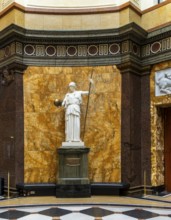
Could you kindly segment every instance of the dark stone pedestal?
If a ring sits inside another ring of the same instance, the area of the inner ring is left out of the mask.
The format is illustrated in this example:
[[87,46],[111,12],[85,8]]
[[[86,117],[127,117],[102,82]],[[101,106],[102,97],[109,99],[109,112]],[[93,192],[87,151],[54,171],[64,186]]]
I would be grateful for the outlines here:
[[91,196],[91,192],[89,180],[88,175],[88,154],[90,149],[86,147],[80,147],[78,146],[74,148],[73,146],[71,147],[66,147],[66,146],[58,149],[59,161],[59,173],[57,185],[56,190],[56,196],[59,197],[89,197]]
[[77,198],[90,197],[91,195],[91,191],[90,184],[84,184],[74,185],[76,184],[70,185],[65,185],[57,184],[56,187],[56,197],[65,198]]

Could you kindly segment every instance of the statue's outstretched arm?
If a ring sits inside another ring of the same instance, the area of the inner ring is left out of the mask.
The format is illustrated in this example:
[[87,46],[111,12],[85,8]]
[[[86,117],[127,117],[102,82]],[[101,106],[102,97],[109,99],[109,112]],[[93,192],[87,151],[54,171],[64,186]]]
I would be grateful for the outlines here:
[[81,94],[86,95],[90,94],[89,93],[89,91],[81,91]]

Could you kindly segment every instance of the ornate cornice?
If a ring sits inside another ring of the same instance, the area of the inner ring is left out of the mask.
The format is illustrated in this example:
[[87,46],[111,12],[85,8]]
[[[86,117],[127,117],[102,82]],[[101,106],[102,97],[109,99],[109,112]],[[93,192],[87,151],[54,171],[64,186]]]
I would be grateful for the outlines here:
[[27,30],[16,25],[12,25],[0,32],[1,45],[0,50],[0,67],[15,62],[21,63],[25,65],[48,65],[57,66],[55,65],[64,66],[104,65],[113,64],[120,64],[131,61],[142,67],[171,59],[171,26],[166,27],[152,33],[148,33],[136,24],[132,23],[119,28],[107,30],[85,31],[43,31]]
[[124,40],[131,39],[138,43],[139,43],[143,40],[146,39],[148,32],[147,32],[136,24],[137,23],[132,23],[122,27],[113,29],[99,30],[94,30],[72,31],[56,31],[34,30],[28,30],[13,24],[12,24],[0,32],[0,35],[1,45],[6,42],[10,40],[13,41],[15,36],[15,39],[21,39],[22,41],[31,42],[40,41],[45,43],[49,41],[50,42],[69,42],[67,43],[76,42],[74,43],[81,42],[92,42],[90,41],[103,42],[112,40],[119,41]]

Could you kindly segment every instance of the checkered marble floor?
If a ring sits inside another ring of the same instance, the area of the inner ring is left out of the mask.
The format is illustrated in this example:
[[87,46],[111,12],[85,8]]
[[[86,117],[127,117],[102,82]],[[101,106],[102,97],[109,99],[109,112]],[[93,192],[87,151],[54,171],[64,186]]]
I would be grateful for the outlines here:
[[129,206],[105,205],[64,205],[46,206],[29,206],[6,208],[0,208],[0,220],[5,220],[9,219],[14,220],[69,220],[145,220],[171,220],[171,208],[153,208]]

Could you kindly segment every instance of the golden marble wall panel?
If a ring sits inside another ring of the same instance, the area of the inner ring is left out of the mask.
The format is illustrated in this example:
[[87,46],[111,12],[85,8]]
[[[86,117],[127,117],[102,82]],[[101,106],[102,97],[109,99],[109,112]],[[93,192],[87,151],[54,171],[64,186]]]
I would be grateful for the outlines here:
[[154,66],[152,70],[150,82],[151,100],[151,147],[152,159],[151,157],[152,165],[152,185],[156,186],[164,184],[164,127],[163,114],[162,107],[166,106],[171,106],[171,95],[157,96],[155,96],[155,75],[156,71],[162,70],[171,67],[171,62],[166,62]]
[[[89,86],[89,78],[92,73],[95,86],[90,97],[84,138],[85,146],[90,147],[89,160],[89,172],[90,180],[95,182],[99,181],[103,182],[120,181],[121,171],[120,142],[120,128],[121,124],[120,120],[121,110],[121,77],[119,72],[115,66],[103,66],[99,67],[30,67],[25,71],[24,78],[24,106],[25,116],[24,121],[25,143],[25,154],[24,152],[25,163],[24,168],[25,182],[29,183],[42,182],[56,182],[58,161],[57,150],[61,145],[64,140],[64,111],[63,107],[56,108],[53,103],[56,98],[62,100],[67,92],[69,82],[74,81],[78,84],[78,90],[88,90]],[[83,137],[87,100],[84,96],[81,108],[81,137]]]

